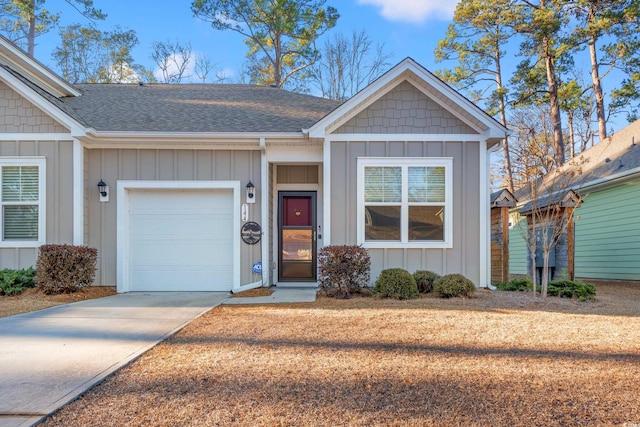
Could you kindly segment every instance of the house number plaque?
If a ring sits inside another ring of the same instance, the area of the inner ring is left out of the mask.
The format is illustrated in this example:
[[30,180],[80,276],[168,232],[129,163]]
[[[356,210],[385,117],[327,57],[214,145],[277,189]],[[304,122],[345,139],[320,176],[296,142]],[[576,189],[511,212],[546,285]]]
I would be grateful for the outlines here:
[[254,222],[246,222],[241,229],[241,238],[246,244],[253,245],[257,244],[261,239],[262,232],[261,227],[258,223]]

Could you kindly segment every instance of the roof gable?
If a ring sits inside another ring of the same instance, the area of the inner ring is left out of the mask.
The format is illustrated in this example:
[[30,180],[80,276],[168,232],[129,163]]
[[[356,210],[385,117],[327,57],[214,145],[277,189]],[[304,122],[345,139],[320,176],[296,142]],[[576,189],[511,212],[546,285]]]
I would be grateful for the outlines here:
[[309,133],[311,137],[322,138],[328,134],[333,133],[404,82],[408,82],[441,107],[450,113],[476,133],[491,141],[496,142],[503,139],[508,130],[478,107],[410,58],[406,58],[386,73],[325,117],[310,128]]
[[44,65],[29,55],[5,37],[0,34],[0,64],[5,65],[14,70],[55,97],[74,96],[80,95],[71,85]]
[[514,196],[509,190],[505,188],[494,192],[490,195],[490,199],[491,207],[515,207],[517,203],[517,199]]
[[387,133],[406,134],[477,134],[475,130],[466,123],[416,87],[410,81],[403,81],[369,106],[361,111],[333,132],[334,134],[355,133],[365,134],[370,133],[383,134]]
[[7,133],[67,133],[70,131],[48,114],[9,86],[0,80],[0,117],[9,119],[0,120],[0,132]]

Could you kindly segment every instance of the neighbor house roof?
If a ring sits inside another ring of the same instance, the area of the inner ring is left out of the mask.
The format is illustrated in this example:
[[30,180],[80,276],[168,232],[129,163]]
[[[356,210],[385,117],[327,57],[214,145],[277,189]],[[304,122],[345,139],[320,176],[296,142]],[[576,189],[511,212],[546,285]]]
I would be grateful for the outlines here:
[[142,132],[299,132],[308,128],[338,106],[339,102],[270,87],[250,85],[216,84],[81,84],[73,86],[82,94],[77,97],[61,98],[65,106],[73,111],[75,116],[81,118],[83,124],[98,131]]
[[[597,186],[609,185],[620,180],[640,176],[640,120],[638,120],[576,156],[561,167],[542,177],[540,186],[538,188],[538,194],[542,195],[557,192],[565,192],[569,189],[580,191],[590,190]],[[530,189],[525,185],[515,192],[516,198],[520,201],[528,201]]]

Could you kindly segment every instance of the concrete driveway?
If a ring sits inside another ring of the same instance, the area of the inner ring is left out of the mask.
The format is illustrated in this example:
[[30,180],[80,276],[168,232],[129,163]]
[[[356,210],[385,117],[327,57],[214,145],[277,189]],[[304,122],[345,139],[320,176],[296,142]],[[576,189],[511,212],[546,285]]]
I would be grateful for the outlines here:
[[83,392],[164,339],[173,334],[210,309],[222,303],[229,295],[225,293],[130,293],[54,307],[49,309],[0,319],[0,427],[29,426],[75,398]]

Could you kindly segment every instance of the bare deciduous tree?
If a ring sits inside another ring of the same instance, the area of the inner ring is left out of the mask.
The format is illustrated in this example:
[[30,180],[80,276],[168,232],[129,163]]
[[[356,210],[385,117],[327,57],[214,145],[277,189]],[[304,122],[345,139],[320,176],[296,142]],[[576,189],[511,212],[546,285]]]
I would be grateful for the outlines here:
[[388,68],[392,54],[385,50],[384,44],[378,44],[374,45],[369,36],[363,31],[353,31],[349,37],[339,32],[332,38],[326,41],[322,53],[322,57],[310,70],[309,75],[314,86],[321,91],[323,97],[338,100],[345,100],[351,97],[378,77]]
[[174,42],[168,41],[166,42],[153,42],[151,57],[158,68],[162,75],[162,82],[174,84],[181,83],[182,80],[189,77],[186,73],[192,60],[192,48],[190,43],[183,44],[177,41]]

